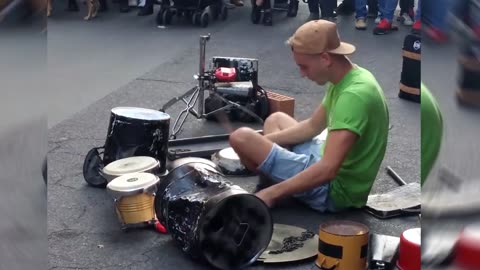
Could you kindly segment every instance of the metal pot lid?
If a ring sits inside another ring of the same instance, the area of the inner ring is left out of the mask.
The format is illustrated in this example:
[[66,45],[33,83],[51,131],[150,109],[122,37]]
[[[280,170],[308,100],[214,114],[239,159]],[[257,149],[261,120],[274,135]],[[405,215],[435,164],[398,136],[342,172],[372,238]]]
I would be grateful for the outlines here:
[[107,175],[120,176],[125,174],[146,171],[152,169],[157,166],[158,166],[159,162],[155,158],[146,156],[136,156],[117,160],[109,164],[103,169],[103,173]]
[[229,147],[221,150],[218,152],[212,155],[211,159],[214,163],[220,167],[223,173],[227,175],[246,175],[251,174],[245,167],[241,162],[239,157],[233,148]]
[[[317,235],[302,228],[283,224],[274,224],[274,229],[271,241],[264,253],[262,253],[258,260],[265,263],[275,263],[290,262],[308,259],[317,256],[318,252],[318,235]],[[292,247],[295,250],[289,251],[288,245],[293,244],[291,243],[295,242]]]
[[116,115],[125,117],[130,118],[146,120],[166,120],[170,119],[170,116],[166,113],[155,110],[143,108],[133,107],[116,107],[110,111]]
[[117,192],[124,193],[128,193],[143,190],[154,185],[159,181],[158,177],[152,174],[148,173],[132,173],[130,174],[126,174],[118,177],[114,179],[107,185],[107,189]]

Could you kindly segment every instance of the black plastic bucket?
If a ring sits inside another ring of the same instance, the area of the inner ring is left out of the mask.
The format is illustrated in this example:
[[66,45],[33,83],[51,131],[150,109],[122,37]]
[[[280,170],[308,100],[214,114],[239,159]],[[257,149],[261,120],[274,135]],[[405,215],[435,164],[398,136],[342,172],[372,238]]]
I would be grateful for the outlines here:
[[170,121],[170,116],[162,112],[149,109],[130,107],[118,107],[112,109],[110,119],[103,158],[103,162],[105,166],[114,161],[128,157],[139,156],[149,156],[158,160],[160,164],[159,174],[165,173],[167,159]]
[[421,36],[414,34],[410,34],[405,37],[403,47],[403,61],[401,75],[399,97],[400,98],[419,103],[421,95],[420,96],[421,76]]
[[255,262],[267,247],[271,239],[273,231],[273,222],[268,207],[258,198],[239,187],[227,182],[217,166],[209,160],[198,158],[184,158],[175,161],[168,167],[169,173],[160,183],[155,201],[155,207],[158,219],[164,225],[182,251],[195,259],[203,259],[213,266],[220,269],[239,269],[244,268]]

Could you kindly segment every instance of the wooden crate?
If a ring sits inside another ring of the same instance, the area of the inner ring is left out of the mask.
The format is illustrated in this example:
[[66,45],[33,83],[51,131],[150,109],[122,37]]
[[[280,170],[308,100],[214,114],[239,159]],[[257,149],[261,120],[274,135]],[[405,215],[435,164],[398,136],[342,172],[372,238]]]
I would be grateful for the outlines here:
[[295,117],[294,116],[295,98],[291,97],[270,91],[267,91],[269,102],[269,106],[270,110],[269,114],[271,114],[275,112],[283,112],[291,116],[291,117]]

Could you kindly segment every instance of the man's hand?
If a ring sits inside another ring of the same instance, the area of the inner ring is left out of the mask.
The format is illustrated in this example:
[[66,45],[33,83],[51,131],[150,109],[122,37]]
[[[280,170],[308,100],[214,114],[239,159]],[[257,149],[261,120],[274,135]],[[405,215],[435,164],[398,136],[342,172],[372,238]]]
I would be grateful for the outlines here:
[[275,204],[276,200],[274,193],[272,191],[272,187],[268,187],[270,188],[266,188],[256,193],[255,195],[259,198],[270,208]]

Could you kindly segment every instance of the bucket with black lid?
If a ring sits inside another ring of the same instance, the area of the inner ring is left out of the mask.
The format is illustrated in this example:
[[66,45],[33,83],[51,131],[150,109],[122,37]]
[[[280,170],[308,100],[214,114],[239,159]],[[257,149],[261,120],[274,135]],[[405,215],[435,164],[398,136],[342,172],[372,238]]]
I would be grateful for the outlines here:
[[194,259],[202,260],[219,269],[242,269],[255,262],[268,246],[273,232],[273,222],[268,207],[262,200],[239,187],[228,182],[215,164],[208,160],[199,158],[183,158],[173,162],[168,166],[169,174],[160,182],[155,203],[156,214],[160,222],[164,225],[182,251]]

